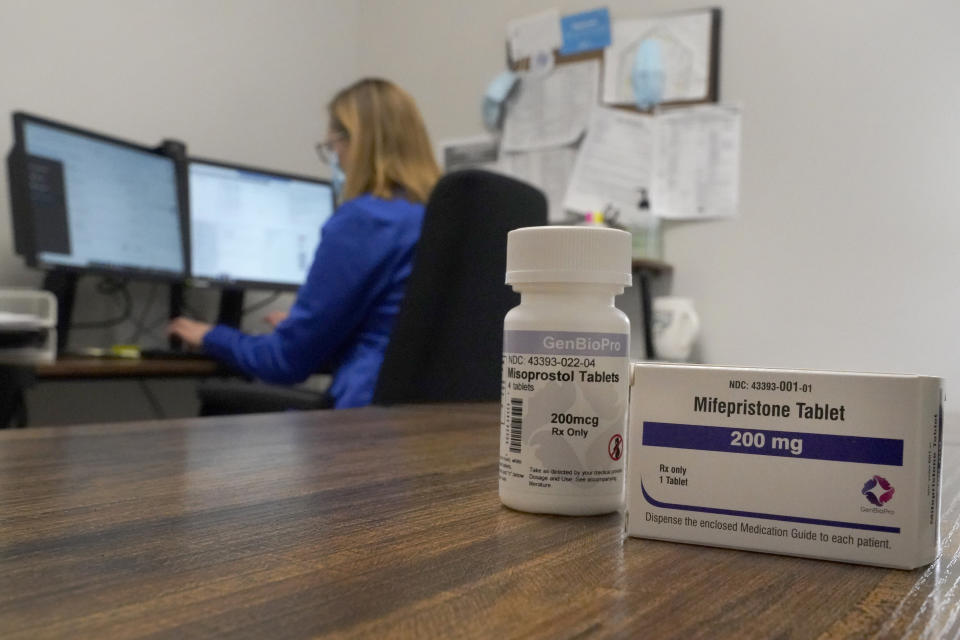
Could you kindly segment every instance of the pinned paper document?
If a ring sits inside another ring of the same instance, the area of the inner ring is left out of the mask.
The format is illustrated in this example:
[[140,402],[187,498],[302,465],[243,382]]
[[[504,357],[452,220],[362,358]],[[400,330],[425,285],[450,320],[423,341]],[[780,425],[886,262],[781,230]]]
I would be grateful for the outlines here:
[[654,143],[654,122],[652,116],[614,109],[598,107],[591,112],[588,132],[581,146],[565,197],[565,208],[582,213],[609,208],[619,211],[621,224],[646,224],[651,216],[651,202],[650,197]]
[[544,77],[523,77],[515,94],[508,100],[501,148],[505,151],[525,151],[572,144],[582,136],[589,119],[590,112],[597,100],[599,77],[599,60],[590,60],[577,63],[559,65]]
[[655,150],[656,162],[653,177],[654,210],[658,217],[672,219],[699,219],[736,216],[738,209],[740,151],[741,110],[734,106],[710,105],[668,111],[657,117]]
[[472,168],[490,170],[496,170],[499,156],[499,141],[493,136],[475,136],[473,137],[445,140],[440,142],[440,157],[443,168],[447,172],[463,169]]
[[565,208],[582,213],[612,207],[619,210],[623,225],[646,224],[651,216],[669,219],[699,219],[735,216],[737,212],[740,152],[740,110],[736,107],[711,105],[680,109],[649,115],[598,107],[592,113],[588,132],[581,146],[565,198]]
[[544,12],[512,20],[507,23],[507,37],[511,59],[517,61],[531,56],[536,53],[544,51],[550,52],[561,47],[562,41],[559,12],[555,8]]

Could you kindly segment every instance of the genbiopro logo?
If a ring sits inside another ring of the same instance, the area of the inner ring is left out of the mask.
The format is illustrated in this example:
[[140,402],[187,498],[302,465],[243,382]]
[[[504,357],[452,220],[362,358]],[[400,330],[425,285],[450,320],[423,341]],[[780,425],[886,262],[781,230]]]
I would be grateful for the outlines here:
[[862,493],[870,503],[877,507],[881,507],[890,501],[895,493],[895,489],[888,480],[878,475],[874,475],[873,477],[866,481],[862,489]]

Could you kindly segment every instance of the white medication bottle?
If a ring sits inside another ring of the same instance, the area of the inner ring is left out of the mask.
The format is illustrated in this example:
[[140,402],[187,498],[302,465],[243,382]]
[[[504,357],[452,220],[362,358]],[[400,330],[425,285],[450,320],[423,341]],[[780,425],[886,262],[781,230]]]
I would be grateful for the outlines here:
[[521,303],[506,314],[504,325],[499,491],[503,505],[528,512],[570,515],[604,514],[621,509],[624,498],[624,462],[629,386],[629,318],[614,306],[615,297],[631,284],[631,237],[628,232],[607,228],[550,226],[517,229],[508,233],[506,283],[521,295]]

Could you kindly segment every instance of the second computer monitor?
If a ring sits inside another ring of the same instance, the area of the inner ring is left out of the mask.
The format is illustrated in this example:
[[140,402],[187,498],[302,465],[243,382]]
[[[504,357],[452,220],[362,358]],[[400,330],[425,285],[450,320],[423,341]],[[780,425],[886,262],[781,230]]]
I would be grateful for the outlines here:
[[192,276],[196,279],[225,286],[275,288],[297,288],[304,282],[318,244],[322,225],[334,213],[333,187],[325,181],[208,161],[191,160],[189,164],[189,190]]

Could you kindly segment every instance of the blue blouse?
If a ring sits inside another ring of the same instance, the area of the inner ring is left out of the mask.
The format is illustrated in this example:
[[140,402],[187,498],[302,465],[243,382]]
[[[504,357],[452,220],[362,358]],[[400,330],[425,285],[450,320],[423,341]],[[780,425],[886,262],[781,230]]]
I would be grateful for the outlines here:
[[424,206],[401,199],[386,200],[370,195],[363,195],[342,204],[322,228],[321,238],[306,280],[299,290],[288,317],[271,334],[252,336],[223,325],[215,326],[204,338],[204,351],[250,375],[269,383],[290,384],[301,382],[325,364],[333,364],[337,370],[329,390],[336,409],[370,405],[388,341],[404,295],[422,225]]

